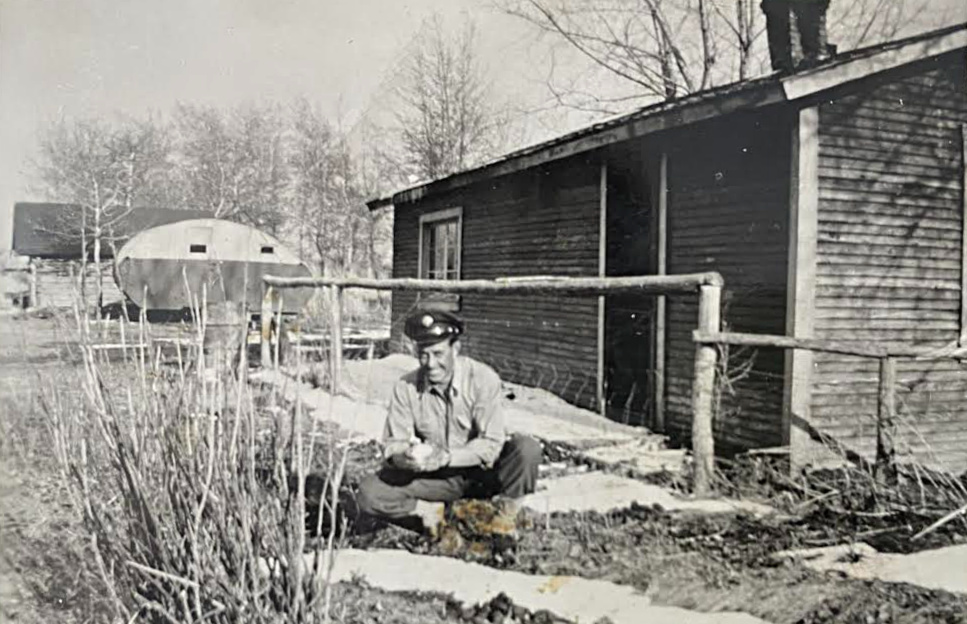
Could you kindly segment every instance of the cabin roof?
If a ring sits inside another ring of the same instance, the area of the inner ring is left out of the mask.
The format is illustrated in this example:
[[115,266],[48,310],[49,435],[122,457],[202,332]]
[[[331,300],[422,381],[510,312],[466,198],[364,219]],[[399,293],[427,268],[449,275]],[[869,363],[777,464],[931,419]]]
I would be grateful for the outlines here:
[[[81,207],[75,204],[57,203],[17,202],[14,207],[12,250],[19,255],[44,258],[79,259],[81,242],[80,227],[82,218]],[[110,236],[118,249],[128,239],[139,232],[156,226],[185,220],[212,217],[212,212],[196,210],[180,210],[168,208],[137,208],[118,218],[111,228]],[[113,258],[112,245],[103,245],[102,258]]]
[[740,110],[799,100],[862,78],[959,49],[967,47],[967,22],[911,37],[842,53],[817,67],[801,70],[789,75],[773,74],[717,87],[671,100],[657,103],[606,119],[552,139],[512,152],[475,168],[458,172],[445,177],[420,183],[368,202],[369,209],[415,201],[427,195],[460,187],[655,132],[717,117]]

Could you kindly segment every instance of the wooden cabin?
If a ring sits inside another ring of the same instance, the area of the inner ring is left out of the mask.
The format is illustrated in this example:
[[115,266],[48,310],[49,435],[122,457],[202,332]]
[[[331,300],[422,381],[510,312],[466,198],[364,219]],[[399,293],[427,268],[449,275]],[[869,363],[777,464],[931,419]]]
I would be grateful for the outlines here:
[[[74,304],[80,281],[81,261],[81,207],[73,204],[53,203],[17,202],[14,207],[12,251],[21,258],[26,258],[34,268],[30,274],[37,282],[28,290],[36,295],[28,307],[72,308]],[[103,305],[125,301],[125,297],[116,284],[113,273],[113,260],[116,250],[135,234],[149,228],[168,223],[211,216],[211,212],[157,208],[137,208],[128,213],[111,227],[110,244],[105,243],[101,249],[102,265]],[[86,271],[87,294],[92,305],[96,270],[89,255]]]
[[[891,345],[947,346],[967,341],[965,194],[967,128],[967,24],[840,55],[817,67],[787,75],[770,75],[657,104],[510,154],[484,166],[406,189],[370,203],[370,207],[394,206],[394,277],[478,279],[536,275],[580,276],[682,273],[715,269],[724,276],[723,323],[729,330]],[[398,291],[393,298],[393,328],[398,341],[403,318],[419,306],[441,306],[458,312],[467,321],[466,351],[491,364],[508,380],[543,387],[574,403],[688,440],[696,297],[606,297],[602,309],[595,298],[509,297],[419,297]],[[732,348],[728,355],[730,375],[715,422],[717,448],[724,452],[788,445],[794,462],[808,462],[819,452],[802,431],[812,425],[866,456],[874,452],[878,362],[845,356]],[[961,361],[901,361],[899,365],[900,456],[959,471],[967,468],[967,369]]]

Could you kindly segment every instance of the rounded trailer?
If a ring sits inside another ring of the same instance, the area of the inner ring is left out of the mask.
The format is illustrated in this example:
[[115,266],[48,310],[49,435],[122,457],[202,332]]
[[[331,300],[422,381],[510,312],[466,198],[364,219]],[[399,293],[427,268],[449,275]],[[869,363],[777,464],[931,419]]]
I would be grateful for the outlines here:
[[[131,301],[146,311],[181,311],[202,305],[203,297],[209,307],[220,304],[244,304],[250,316],[259,315],[262,295],[262,276],[269,275],[292,277],[310,276],[311,272],[307,265],[275,238],[253,227],[220,219],[195,219],[159,226],[141,232],[128,241],[118,253],[115,268],[115,278],[120,288]],[[308,288],[287,292],[283,300],[283,314],[296,314],[304,307],[312,293]]]

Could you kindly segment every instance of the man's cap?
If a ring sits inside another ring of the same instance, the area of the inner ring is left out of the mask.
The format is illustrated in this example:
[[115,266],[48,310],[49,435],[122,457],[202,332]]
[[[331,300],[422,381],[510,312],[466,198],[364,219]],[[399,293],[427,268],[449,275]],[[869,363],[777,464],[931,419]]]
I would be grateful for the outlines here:
[[458,317],[450,313],[442,311],[419,311],[408,318],[404,327],[404,334],[418,344],[427,344],[453,338],[462,334],[464,330],[464,324]]

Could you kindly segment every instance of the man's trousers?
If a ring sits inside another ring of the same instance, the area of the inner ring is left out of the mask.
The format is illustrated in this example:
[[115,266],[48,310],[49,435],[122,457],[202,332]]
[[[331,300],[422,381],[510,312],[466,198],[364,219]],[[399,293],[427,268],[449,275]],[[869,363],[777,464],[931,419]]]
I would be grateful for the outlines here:
[[413,514],[417,500],[436,502],[451,502],[464,498],[487,498],[497,494],[516,499],[535,490],[542,453],[539,443],[526,436],[515,435],[508,438],[497,461],[492,469],[474,468],[445,468],[432,473],[418,474],[389,467],[384,468],[378,473],[368,477],[360,484],[357,501],[360,511],[375,516],[396,519]]

